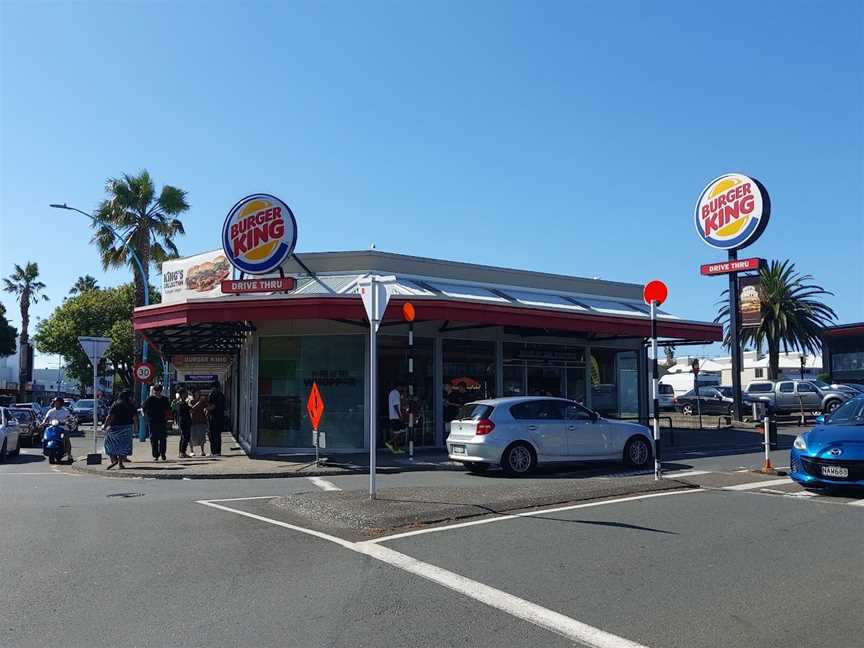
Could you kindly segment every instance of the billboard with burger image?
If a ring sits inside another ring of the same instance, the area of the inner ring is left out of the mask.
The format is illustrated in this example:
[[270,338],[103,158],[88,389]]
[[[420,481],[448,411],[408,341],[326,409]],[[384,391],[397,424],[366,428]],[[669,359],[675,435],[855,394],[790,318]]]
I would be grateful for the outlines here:
[[170,303],[183,301],[192,298],[205,298],[222,296],[220,288],[222,280],[228,278],[231,274],[231,265],[222,250],[218,250],[189,257],[163,262],[162,267],[162,303]]
[[740,322],[741,326],[758,326],[761,322],[761,308],[762,304],[761,291],[761,283],[759,275],[740,277],[738,281]]

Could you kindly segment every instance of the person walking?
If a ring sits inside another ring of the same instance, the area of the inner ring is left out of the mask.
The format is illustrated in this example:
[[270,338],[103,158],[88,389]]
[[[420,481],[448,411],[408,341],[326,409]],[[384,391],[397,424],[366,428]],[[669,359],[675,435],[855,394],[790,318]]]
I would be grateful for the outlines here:
[[400,447],[401,434],[404,430],[403,421],[404,408],[403,407],[403,397],[404,387],[400,385],[394,385],[388,395],[388,423],[389,441],[385,441],[385,445],[393,454],[403,454],[404,452]]
[[111,464],[105,468],[109,470],[119,463],[119,469],[125,469],[124,463],[127,459],[127,456],[132,454],[132,432],[137,416],[137,409],[132,401],[132,394],[131,390],[124,390],[111,408],[103,426],[106,431],[104,443],[105,453],[111,457]]
[[189,449],[192,422],[190,408],[188,401],[188,393],[185,388],[181,388],[177,394],[174,404],[174,416],[180,431],[179,454],[179,458],[188,458],[187,450]]
[[208,398],[208,433],[210,444],[211,456],[221,456],[221,436],[225,426],[225,398],[220,389],[219,383],[215,382]]
[[153,389],[153,394],[147,398],[143,405],[143,409],[149,420],[151,448],[154,461],[166,460],[167,440],[167,422],[170,415],[170,405],[167,398],[162,395],[163,387],[157,384]]
[[206,456],[204,446],[208,428],[207,413],[206,409],[207,403],[201,396],[200,390],[194,388],[190,404],[189,402],[191,423],[190,434],[191,456],[195,456],[195,447],[200,447],[200,456]]

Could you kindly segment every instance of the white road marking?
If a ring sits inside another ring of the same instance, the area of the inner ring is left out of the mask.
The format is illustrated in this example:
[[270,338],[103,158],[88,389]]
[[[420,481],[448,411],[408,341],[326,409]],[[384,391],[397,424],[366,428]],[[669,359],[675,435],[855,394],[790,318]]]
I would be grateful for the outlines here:
[[480,525],[493,523],[522,518],[580,509],[666,496],[701,493],[709,491],[698,489],[685,489],[607,500],[589,502],[547,509],[541,509],[515,514],[505,514],[493,517],[442,526],[426,528],[392,535],[380,538],[363,541],[357,544],[375,544],[402,538]]
[[234,498],[214,499],[198,501],[197,503],[214,502],[226,502],[237,501],[252,500],[267,499],[271,499],[281,496],[279,495],[268,495],[266,496],[260,496],[240,497]]
[[850,506],[857,506],[864,507],[864,499],[861,499],[854,502],[849,503]]
[[[440,585],[467,597],[592,648],[648,648],[643,645],[607,632],[526,600],[444,569],[415,559],[386,547],[366,542],[354,543],[328,534],[225,506],[206,500],[199,500],[200,504],[292,530],[332,542],[342,547],[377,560]],[[611,500],[592,504],[607,504],[624,500]]]
[[340,491],[343,490],[331,482],[320,477],[315,476],[311,476],[306,478],[320,488],[325,491]]
[[712,473],[711,471],[699,470],[689,470],[691,471],[677,472],[663,472],[664,476],[678,478],[685,477],[689,477],[703,475]]
[[53,476],[65,474],[60,472],[4,472],[0,473],[0,477],[11,476]]
[[722,490],[739,491],[753,490],[756,489],[784,484],[789,484],[793,483],[791,479],[787,478],[782,479],[766,480],[758,482],[752,482],[730,486],[723,487]]

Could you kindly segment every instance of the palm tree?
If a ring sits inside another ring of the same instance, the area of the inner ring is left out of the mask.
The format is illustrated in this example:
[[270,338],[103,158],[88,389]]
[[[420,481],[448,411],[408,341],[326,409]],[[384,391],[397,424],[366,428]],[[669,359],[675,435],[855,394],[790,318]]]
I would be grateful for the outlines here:
[[28,262],[23,268],[15,263],[15,271],[8,277],[3,279],[5,292],[14,294],[20,306],[21,320],[21,329],[19,339],[19,397],[22,401],[25,397],[26,385],[29,375],[28,367],[29,353],[29,336],[30,306],[37,303],[40,299],[47,301],[48,297],[41,293],[46,287],[44,283],[38,280],[39,272],[37,262]]
[[[799,274],[791,260],[779,261],[774,260],[759,272],[760,285],[758,289],[761,301],[761,321],[759,325],[741,328],[741,344],[767,345],[769,359],[769,379],[776,380],[779,374],[779,356],[782,344],[784,353],[793,349],[816,355],[821,346],[820,334],[823,328],[836,321],[836,314],[831,308],[823,303],[820,298],[834,294],[812,283],[813,276]],[[720,307],[715,322],[722,322],[726,328],[726,337],[724,344],[728,347],[732,341],[728,328],[729,315],[728,290],[723,293],[728,299],[717,303]]]
[[[149,285],[150,263],[157,264],[179,256],[173,238],[185,234],[183,224],[177,217],[189,209],[185,191],[170,185],[164,185],[157,197],[152,177],[144,170],[137,175],[124,174],[122,178],[109,178],[106,183],[108,198],[99,205],[95,214],[94,226],[97,230],[94,239],[99,248],[104,269],[131,265],[136,287],[136,305],[143,305],[145,285]],[[146,276],[141,277],[134,264],[132,250],[138,256]],[[117,240],[112,229],[122,237],[122,241]]]
[[89,291],[98,289],[97,280],[89,274],[84,276],[80,276],[72,287],[69,292],[70,295],[75,295],[82,294]]

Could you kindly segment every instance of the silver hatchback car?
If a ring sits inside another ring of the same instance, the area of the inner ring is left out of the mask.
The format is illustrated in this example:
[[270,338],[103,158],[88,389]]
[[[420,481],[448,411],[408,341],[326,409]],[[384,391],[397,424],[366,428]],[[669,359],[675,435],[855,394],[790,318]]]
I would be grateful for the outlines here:
[[605,460],[622,461],[631,467],[646,467],[652,459],[653,436],[647,427],[634,423],[605,419],[572,400],[544,397],[511,397],[479,401],[464,406],[459,418],[451,423],[450,433],[446,442],[450,460],[462,463],[471,471],[483,472],[493,465],[500,465],[509,475],[527,475],[542,463]]

